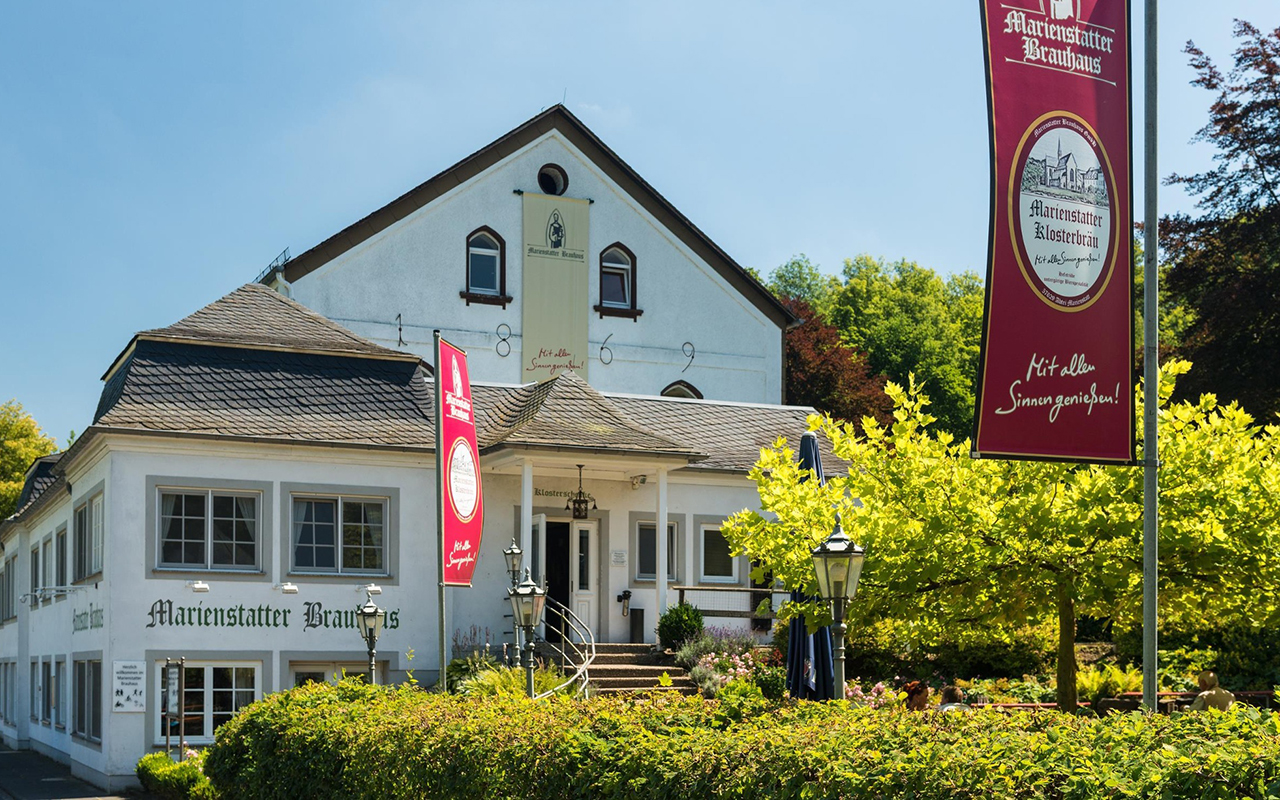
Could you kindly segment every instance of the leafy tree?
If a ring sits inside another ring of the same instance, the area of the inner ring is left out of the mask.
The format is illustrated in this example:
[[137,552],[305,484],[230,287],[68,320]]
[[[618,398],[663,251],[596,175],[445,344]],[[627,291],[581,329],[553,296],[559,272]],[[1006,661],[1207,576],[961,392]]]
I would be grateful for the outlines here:
[[0,520],[14,513],[23,485],[26,471],[35,459],[56,451],[56,443],[52,438],[44,435],[35,421],[15,399],[0,405]]
[[817,267],[811,263],[803,253],[794,257],[770,273],[768,287],[780,298],[789,298],[805,302],[811,309],[828,321],[832,298],[839,292],[841,285],[839,279],[830,275],[823,275]]
[[866,354],[871,371],[903,384],[912,373],[921,377],[934,402],[934,412],[941,428],[960,438],[972,434],[975,380],[980,347],[984,292],[978,276],[969,271],[943,279],[934,272],[906,259],[891,264],[863,255],[844,262],[844,284],[831,300],[830,321],[840,329],[847,344]]
[[868,416],[887,421],[892,402],[884,393],[884,376],[871,374],[865,357],[843,343],[839,331],[822,319],[806,301],[782,296],[781,302],[803,322],[787,332],[785,343],[787,402],[799,405],[810,405],[822,413],[838,419],[852,421]]
[[1280,371],[1273,368],[1273,355],[1280,350],[1280,27],[1266,34],[1247,22],[1237,20],[1233,31],[1238,41],[1232,69],[1224,75],[1192,41],[1184,48],[1197,75],[1192,83],[1218,95],[1209,110],[1209,120],[1194,139],[1214,145],[1216,167],[1200,174],[1171,176],[1168,180],[1198,197],[1199,218],[1178,214],[1161,219],[1161,243],[1172,266],[1166,288],[1195,314],[1180,352],[1197,363],[1197,370],[1181,385],[1182,396],[1192,397],[1208,390],[1238,401],[1252,413],[1267,417],[1280,410]]
[[[810,422],[831,439],[836,455],[850,463],[848,475],[829,477],[826,487],[805,480],[785,442],[764,451],[753,472],[765,515],[741,511],[723,529],[732,546],[793,589],[817,590],[808,552],[831,531],[838,511],[848,534],[868,549],[862,581],[849,615],[854,628],[892,619],[910,644],[927,644],[962,627],[989,626],[1009,632],[1026,624],[1056,619],[1058,626],[1057,702],[1065,711],[1076,708],[1075,629],[1078,614],[1106,617],[1131,626],[1141,619],[1142,537],[1142,473],[1131,467],[970,459],[968,441],[957,441],[947,430],[934,433],[925,395],[912,379],[906,388],[892,383],[886,388],[895,405],[890,427],[865,419],[860,428],[814,417]],[[1161,619],[1171,623],[1210,616],[1219,622],[1239,620],[1257,626],[1280,620],[1280,480],[1280,426],[1259,427],[1237,405],[1219,406],[1213,397],[1170,405],[1175,377],[1188,371],[1187,362],[1169,362],[1161,372]],[[814,623],[830,617],[815,603],[792,608]]]

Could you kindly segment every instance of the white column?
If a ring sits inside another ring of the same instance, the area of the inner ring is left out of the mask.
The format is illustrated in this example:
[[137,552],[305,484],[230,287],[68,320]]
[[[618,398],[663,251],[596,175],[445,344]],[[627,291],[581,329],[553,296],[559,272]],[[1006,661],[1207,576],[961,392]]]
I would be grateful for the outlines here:
[[667,599],[668,527],[668,500],[667,467],[658,467],[658,493],[655,530],[657,542],[656,570],[657,612],[659,616],[667,609],[668,603]]
[[523,459],[522,465],[521,503],[520,522],[521,527],[518,538],[523,555],[524,566],[532,567],[532,561],[533,545],[532,536],[533,502],[533,467],[531,459]]

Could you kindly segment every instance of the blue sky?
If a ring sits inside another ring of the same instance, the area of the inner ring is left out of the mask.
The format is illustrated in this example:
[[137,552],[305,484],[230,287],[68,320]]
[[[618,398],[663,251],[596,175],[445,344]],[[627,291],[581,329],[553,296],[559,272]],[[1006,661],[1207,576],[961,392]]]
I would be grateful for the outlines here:
[[[50,2],[7,5],[0,29],[0,265],[6,340],[0,348],[0,401],[16,397],[58,440],[90,424],[103,372],[136,330],[166,325],[253,278],[286,246],[298,254],[563,98],[568,107],[740,263],[767,271],[802,251],[829,272],[857,253],[915,260],[942,272],[984,271],[988,199],[987,126],[977,3],[952,0],[865,2],[597,2],[344,3],[330,2]],[[1233,49],[1232,18],[1244,18],[1267,30],[1280,24],[1276,0],[1167,0],[1161,4],[1160,174],[1205,168],[1213,151],[1188,141],[1204,121],[1210,95],[1186,85],[1192,74],[1180,49],[1192,37],[1225,67]],[[1141,154],[1141,2],[1135,2],[1135,153]],[[1181,190],[1164,188],[1161,210],[1191,210]]]

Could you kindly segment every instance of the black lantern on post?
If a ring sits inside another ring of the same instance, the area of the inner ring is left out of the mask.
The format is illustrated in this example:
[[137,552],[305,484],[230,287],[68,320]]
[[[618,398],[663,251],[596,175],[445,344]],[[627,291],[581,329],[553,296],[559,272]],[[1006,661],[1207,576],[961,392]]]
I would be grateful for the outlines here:
[[533,638],[534,630],[541,621],[546,601],[546,590],[536,585],[531,579],[529,571],[526,567],[524,580],[517,586],[507,590],[516,622],[524,630],[525,638],[522,663],[526,670],[526,688],[528,697],[535,697],[534,675]]
[[376,645],[384,625],[386,612],[375,604],[372,599],[372,592],[367,591],[367,602],[357,612],[356,616],[359,630],[366,643],[368,652],[370,673],[370,683],[376,686]]
[[847,628],[844,620],[846,603],[854,598],[863,563],[865,551],[846,536],[838,515],[831,535],[811,553],[820,593],[823,599],[831,603],[836,635],[834,645],[835,666],[834,685],[836,698],[845,699],[844,641]]
[[[518,586],[523,552],[514,536],[511,546],[503,551],[504,558],[510,576],[512,589]],[[520,621],[517,616],[513,621],[513,630],[514,644],[509,656],[504,644],[504,660],[513,668],[517,663],[520,638]]]
[[582,472],[584,465],[577,465],[579,472],[579,488],[577,493],[566,502],[566,510],[571,510],[573,519],[587,519],[589,515],[589,511],[597,508],[595,501],[590,498],[583,490],[582,477]]
[[503,551],[504,558],[511,581],[512,588],[518,584],[520,571],[522,563],[523,552],[514,536],[511,546]]

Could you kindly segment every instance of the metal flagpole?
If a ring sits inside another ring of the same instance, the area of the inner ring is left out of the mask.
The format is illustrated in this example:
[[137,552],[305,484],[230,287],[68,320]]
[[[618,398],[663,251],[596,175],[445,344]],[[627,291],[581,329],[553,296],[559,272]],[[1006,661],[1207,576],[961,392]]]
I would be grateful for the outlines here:
[[1157,416],[1158,394],[1158,335],[1157,96],[1157,0],[1145,0],[1144,200],[1144,404],[1143,623],[1143,703],[1150,711],[1157,709],[1158,540],[1158,475],[1159,457]]
[[446,641],[446,609],[444,516],[443,437],[442,417],[443,409],[442,381],[440,363],[440,347],[441,333],[438,329],[433,331],[434,341],[434,398],[436,469],[437,481],[436,503],[437,507],[438,577],[439,585],[439,657],[440,669],[437,687],[441,692],[447,691],[446,672],[448,653]]

